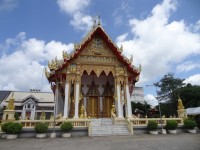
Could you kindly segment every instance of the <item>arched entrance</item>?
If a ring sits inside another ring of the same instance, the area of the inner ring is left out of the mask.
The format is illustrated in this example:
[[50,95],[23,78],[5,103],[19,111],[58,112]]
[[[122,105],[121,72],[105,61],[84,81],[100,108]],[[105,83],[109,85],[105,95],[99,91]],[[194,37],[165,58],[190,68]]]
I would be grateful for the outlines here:
[[113,102],[114,88],[114,79],[111,71],[107,76],[104,71],[97,77],[97,76],[94,71],[90,71],[92,72],[88,75],[86,71],[84,71],[81,82],[82,84],[82,90],[84,102],[83,103],[85,107],[87,112],[87,116],[88,116],[91,118],[106,118],[111,117],[111,107],[114,101]]

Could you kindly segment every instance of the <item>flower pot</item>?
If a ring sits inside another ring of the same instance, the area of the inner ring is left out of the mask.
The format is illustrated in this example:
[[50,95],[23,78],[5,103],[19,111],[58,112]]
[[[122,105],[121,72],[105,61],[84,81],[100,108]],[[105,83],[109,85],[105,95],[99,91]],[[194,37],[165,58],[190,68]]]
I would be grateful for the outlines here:
[[71,137],[71,133],[62,133],[62,137],[65,138]]
[[16,134],[7,134],[6,139],[17,139],[18,135]]
[[153,135],[157,135],[158,133],[158,131],[149,131],[149,133]]
[[196,129],[187,129],[188,134],[189,133],[191,133],[195,134],[196,133]]
[[168,133],[173,134],[177,134],[177,130],[168,130]]
[[6,133],[2,133],[1,136],[2,139],[6,139],[7,135]]
[[36,138],[46,138],[46,133],[36,133]]
[[50,138],[56,138],[56,133],[51,133],[50,136]]

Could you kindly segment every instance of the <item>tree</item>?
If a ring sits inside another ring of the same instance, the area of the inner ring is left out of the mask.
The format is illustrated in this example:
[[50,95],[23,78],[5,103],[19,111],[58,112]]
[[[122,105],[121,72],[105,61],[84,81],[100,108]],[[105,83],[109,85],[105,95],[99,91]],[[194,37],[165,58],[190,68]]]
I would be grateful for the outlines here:
[[180,96],[180,99],[181,97],[183,103],[185,107],[185,108],[194,107],[199,107],[200,105],[200,86],[199,86],[188,84],[187,85],[181,88],[181,90],[180,88],[178,92]]
[[145,102],[144,104],[140,103],[141,102],[135,103],[136,102],[131,102],[132,109],[132,113],[134,113],[135,109],[138,109],[144,112],[144,115],[148,114],[148,112],[150,109],[150,105]]
[[[169,111],[168,114],[169,115],[173,116],[177,114],[177,108],[178,90],[182,88],[185,84],[183,83],[184,79],[176,78],[175,78],[173,73],[169,73],[165,75],[164,76],[159,82],[154,83],[155,86],[159,88],[158,95],[158,100],[162,102],[162,103],[166,103],[169,105],[165,105],[169,107],[168,110]],[[162,109],[161,110],[162,112]]]

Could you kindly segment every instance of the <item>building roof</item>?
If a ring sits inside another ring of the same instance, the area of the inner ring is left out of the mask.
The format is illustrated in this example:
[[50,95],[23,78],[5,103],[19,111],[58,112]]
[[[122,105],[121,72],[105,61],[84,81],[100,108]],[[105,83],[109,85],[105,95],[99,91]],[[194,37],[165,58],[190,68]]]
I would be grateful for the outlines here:
[[200,114],[200,107],[196,107],[194,108],[188,108],[186,109],[187,115],[196,115]]
[[12,92],[10,91],[0,91],[0,103]]
[[[7,91],[7,96],[4,96],[5,97],[2,101],[1,104],[2,106],[6,106],[11,97],[13,96],[14,100],[15,106],[22,106],[23,103],[30,98],[32,98],[36,100],[38,104],[38,106],[54,106],[54,94],[49,92],[31,92],[15,91],[9,91],[9,94]],[[4,93],[4,95],[6,95],[6,92],[4,92],[0,91],[0,93]]]

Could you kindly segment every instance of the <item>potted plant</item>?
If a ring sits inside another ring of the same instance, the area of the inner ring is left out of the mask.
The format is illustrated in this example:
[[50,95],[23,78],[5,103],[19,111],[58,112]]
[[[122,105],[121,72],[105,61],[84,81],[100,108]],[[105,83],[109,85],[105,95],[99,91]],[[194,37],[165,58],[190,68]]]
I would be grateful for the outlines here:
[[198,125],[197,124],[194,120],[190,119],[185,119],[184,122],[184,126],[189,133],[196,133],[196,129],[194,128]]
[[177,133],[176,129],[178,126],[178,125],[177,121],[173,120],[168,120],[166,124],[166,128],[168,132],[172,134],[176,134]]
[[2,124],[2,132],[3,130],[6,134],[6,138],[9,139],[15,139],[19,136],[18,135],[21,131],[23,127],[22,124],[15,122],[9,122]]
[[158,129],[158,123],[157,122],[153,120],[154,121],[149,121],[147,125],[147,127],[149,131],[150,134],[155,134],[153,135],[158,134],[157,127]]
[[39,122],[38,124],[37,122],[35,126],[36,138],[46,138],[46,134],[48,130],[48,123],[42,122]]
[[71,136],[71,133],[69,133],[73,128],[73,124],[70,122],[63,122],[60,127],[61,129],[64,133],[62,133],[62,137],[66,137],[64,138],[69,137]]

